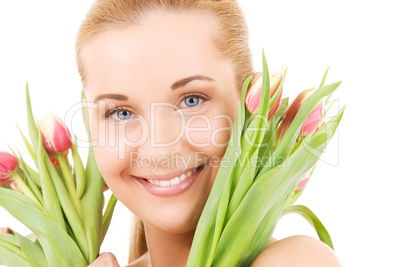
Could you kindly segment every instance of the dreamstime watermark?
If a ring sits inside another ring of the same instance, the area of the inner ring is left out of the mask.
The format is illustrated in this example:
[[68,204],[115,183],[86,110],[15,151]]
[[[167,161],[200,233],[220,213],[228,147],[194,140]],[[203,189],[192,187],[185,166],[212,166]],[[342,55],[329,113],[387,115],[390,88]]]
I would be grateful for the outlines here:
[[[77,131],[78,146],[86,148],[91,146],[98,147],[118,148],[118,156],[120,160],[130,157],[130,162],[137,162],[144,167],[148,161],[155,165],[161,165],[174,166],[166,164],[168,160],[177,160],[174,155],[169,155],[170,159],[164,158],[155,159],[150,156],[142,155],[143,159],[134,160],[134,155],[139,155],[138,149],[144,145],[149,146],[152,150],[165,149],[175,150],[175,146],[185,143],[193,149],[218,148],[224,148],[228,146],[240,146],[241,141],[245,142],[246,147],[252,148],[256,146],[253,141],[258,132],[266,131],[270,128],[267,118],[254,116],[252,120],[261,120],[259,127],[252,127],[250,123],[251,118],[245,121],[243,125],[249,125],[248,130],[244,132],[242,138],[230,138],[233,129],[237,126],[236,132],[240,134],[243,130],[241,124],[235,124],[232,117],[227,114],[192,114],[184,112],[170,103],[160,102],[152,103],[146,117],[134,115],[126,121],[117,121],[115,114],[113,119],[105,117],[107,112],[116,108],[115,104],[104,101],[86,103],[89,119],[92,124],[92,142],[87,139],[79,138],[84,133],[82,125],[82,104],[78,103],[72,106],[66,114],[64,121],[74,136]],[[339,131],[337,131],[326,149],[322,151],[312,148],[307,141],[301,143],[322,161],[332,166],[339,164]],[[325,122],[328,122],[339,110],[339,102],[336,101],[331,113],[326,114]],[[264,158],[251,158],[256,166],[268,160]],[[186,166],[185,158],[181,158],[182,165]],[[267,147],[269,143],[262,143],[261,148]],[[219,161],[223,163],[228,159],[223,158]],[[332,135],[328,131],[326,135]],[[212,162],[218,162],[215,158]]]

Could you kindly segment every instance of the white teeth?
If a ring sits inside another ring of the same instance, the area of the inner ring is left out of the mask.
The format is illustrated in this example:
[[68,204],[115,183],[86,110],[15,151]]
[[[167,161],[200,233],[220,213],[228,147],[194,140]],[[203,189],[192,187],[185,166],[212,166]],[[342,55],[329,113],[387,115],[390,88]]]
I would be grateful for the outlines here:
[[180,183],[181,181],[182,180],[177,177],[171,180],[170,181],[170,185],[175,185]]
[[165,187],[170,185],[170,184],[169,180],[161,180],[160,182],[160,186]]
[[166,187],[179,184],[180,183],[193,174],[197,171],[197,169],[193,169],[193,170],[172,179],[168,180],[157,180],[145,179],[151,184],[163,187]]

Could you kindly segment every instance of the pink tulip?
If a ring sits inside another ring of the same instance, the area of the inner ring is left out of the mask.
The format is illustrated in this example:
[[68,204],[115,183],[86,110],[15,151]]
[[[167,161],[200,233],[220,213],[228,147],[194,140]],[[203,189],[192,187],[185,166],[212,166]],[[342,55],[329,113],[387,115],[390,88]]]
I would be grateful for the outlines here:
[[19,187],[17,183],[12,182],[10,185],[11,188],[15,191],[21,193],[23,193],[21,189]]
[[13,179],[11,178],[0,178],[0,186],[9,186],[13,181]]
[[296,192],[301,191],[306,185],[308,181],[309,177],[309,172],[308,172],[304,174],[295,191]]
[[[54,157],[56,155],[49,155],[51,162],[54,167],[58,166],[59,164],[58,160]],[[63,157],[66,158],[68,154],[68,151],[66,151],[63,153]]]
[[[254,74],[252,81],[252,84],[247,93],[245,99],[245,104],[247,109],[252,113],[256,111],[259,106],[261,96],[262,86],[262,80],[263,80],[261,71]],[[278,89],[283,77],[284,70],[283,68],[278,72],[274,72],[270,77],[270,97],[271,99]],[[282,91],[279,94],[277,99],[271,108],[268,115],[268,120],[272,117],[278,109],[281,101]]]
[[5,152],[0,152],[0,185],[5,186],[10,185],[12,181],[12,172],[14,172],[18,167],[18,162],[17,158],[13,155],[9,153]]
[[[323,100],[321,100],[315,108],[311,112],[303,123],[301,130],[301,137],[309,135],[313,130],[314,130],[321,119],[323,112],[324,106],[323,104]],[[317,127],[317,131],[318,129],[320,127]]]
[[13,234],[10,228],[6,227],[7,228],[1,227],[0,228],[0,233]]
[[[309,96],[312,91],[311,88],[300,93],[293,102],[289,105],[287,109],[284,113],[282,122],[278,130],[278,142],[279,142],[294,119],[302,104],[305,99]],[[319,122],[323,113],[323,101],[321,100],[317,105],[311,112],[304,121],[300,133],[300,137],[306,136],[312,132]]]
[[57,154],[62,153],[70,149],[72,145],[72,140],[71,135],[67,127],[62,120],[50,112],[43,120],[39,121],[39,125],[41,129],[43,141],[44,146],[46,151],[50,157]]
[[260,102],[262,83],[262,72],[258,72],[253,75],[252,82],[252,84],[247,93],[245,99],[245,104],[247,109],[252,113],[258,108]]

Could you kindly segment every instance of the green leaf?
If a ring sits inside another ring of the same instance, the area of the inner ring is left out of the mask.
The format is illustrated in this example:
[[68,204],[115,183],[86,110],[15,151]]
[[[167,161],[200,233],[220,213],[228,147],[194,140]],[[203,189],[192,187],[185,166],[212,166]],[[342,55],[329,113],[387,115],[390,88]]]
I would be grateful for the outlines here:
[[39,206],[33,200],[27,196],[23,194],[16,192],[13,190],[2,188],[0,186],[0,196],[2,196],[6,198],[13,198],[29,206],[38,210],[41,210]]
[[81,209],[83,216],[83,224],[85,231],[88,244],[88,253],[86,257],[89,263],[95,260],[98,256],[103,233],[102,228],[102,213],[103,191],[103,179],[100,173],[95,160],[93,149],[91,147],[89,150],[86,170],[86,174],[85,174],[87,182],[84,192],[81,198]]
[[15,232],[15,235],[23,252],[26,257],[27,260],[31,266],[33,266],[48,267],[49,265],[47,262],[44,252],[41,247],[36,244],[28,239],[22,236]]
[[[261,168],[254,165],[262,165],[260,166],[267,164],[262,160],[268,157],[266,153],[270,151],[270,146],[271,142],[276,142],[276,140],[272,140],[276,135],[276,130],[281,118],[280,118],[285,109],[288,104],[288,98],[287,98],[281,101],[281,105],[278,109],[277,114],[270,119],[269,124],[269,129],[263,133],[263,139],[255,151],[253,155],[247,154],[251,152],[251,150],[242,153],[246,153],[248,157],[238,158],[246,161],[240,164],[244,167],[239,176],[239,181],[230,200],[227,212],[225,224],[232,215],[247,192],[252,184],[257,173]],[[284,78],[281,84],[282,85]]]
[[117,202],[117,198],[112,194],[110,198],[102,219],[102,237],[101,241],[102,243],[109,227],[112,217],[115,206]]
[[[103,185],[104,183],[95,160],[93,149],[94,148],[90,147],[85,171],[86,183],[81,199],[81,208],[83,216],[83,222],[86,234],[86,238],[88,242],[88,253],[86,257],[89,263],[90,263],[96,259],[99,253],[101,242],[103,238],[102,221],[103,193]],[[89,142],[91,142],[91,135],[89,126],[87,110],[84,106],[85,94],[83,89],[81,93],[82,110],[82,114],[88,137]]]
[[4,265],[10,267],[31,267],[27,261],[27,260],[20,256],[16,254],[4,247],[0,245],[0,262]]
[[326,79],[329,69],[328,67],[324,74],[319,86],[319,88],[324,86]]
[[[23,172],[25,176],[27,181],[27,185],[31,190],[36,198],[40,203],[43,207],[43,203],[44,204],[42,195],[38,187],[37,186],[38,184],[35,180],[35,179],[39,179],[39,174],[37,178],[32,178],[35,176],[36,172],[31,172],[27,165],[23,159],[20,153],[19,152],[19,156],[18,161],[19,159],[19,165]],[[32,177],[31,173],[35,173],[34,174]]]
[[[58,224],[48,215],[40,211],[34,202],[27,197],[11,190],[0,188],[0,205],[4,207],[8,212],[32,231],[38,239],[45,253],[49,266],[55,267],[64,266],[70,266],[83,267],[87,266],[87,262],[85,260],[76,244]],[[0,260],[4,263],[3,259]]]
[[37,156],[35,150],[31,144],[29,142],[18,126],[17,124],[17,127],[23,140],[26,147],[27,147],[29,154],[30,152],[31,157],[36,165],[37,166],[38,166],[37,163]]
[[[263,50],[263,76],[261,96],[257,114],[258,116],[262,116],[266,118],[267,119],[268,118],[268,114],[271,108],[270,103],[270,79],[269,72],[265,55],[264,48]],[[259,128],[263,128],[263,125],[261,120],[258,126]]]
[[20,133],[21,136],[23,141],[24,141],[25,146],[27,147],[28,151],[31,156],[31,157],[36,165],[37,167],[38,165],[38,158],[36,154],[35,150],[31,144],[30,144],[28,140],[22,132],[20,128],[17,124],[17,128]]
[[0,239],[0,246],[1,246],[7,249],[17,255],[24,258],[25,257],[20,248],[20,247],[11,243],[6,242]]
[[252,262],[267,246],[272,236],[272,234],[279,219],[284,206],[286,201],[289,197],[293,190],[290,187],[280,198],[268,212],[261,221],[258,226],[251,239],[249,244],[244,253],[239,261],[235,266],[250,266]]
[[61,173],[59,176],[62,177],[64,184],[66,187],[69,194],[69,197],[74,205],[74,207],[80,218],[81,216],[81,211],[80,200],[78,196],[77,195],[73,175],[72,177],[71,171],[69,167],[69,163],[66,160],[62,154],[57,154],[56,159],[58,160]]
[[15,236],[13,235],[15,234],[4,233],[0,233],[0,240],[1,240],[8,243],[12,244],[16,246],[19,246],[19,244]]
[[38,141],[38,145],[37,149],[38,159],[39,173],[42,187],[43,201],[46,212],[47,211],[51,218],[65,230],[64,220],[63,216],[56,192],[52,181],[47,170],[45,162],[45,156],[48,160],[48,157],[45,151],[42,143],[42,139],[40,129],[39,128]]
[[28,128],[30,136],[31,141],[32,143],[32,147],[36,148],[38,145],[38,132],[33,115],[30,97],[29,92],[29,86],[27,81],[26,86],[26,96],[27,112],[27,116]]
[[[72,201],[64,184],[57,171],[54,167],[47,155],[45,155],[45,163],[46,169],[49,174],[57,194],[58,198],[58,202],[64,212],[66,218],[74,234],[74,239],[75,239],[86,260],[86,255],[88,255],[88,243],[86,235],[86,231],[83,224],[86,219],[81,220],[81,219]],[[89,220],[94,220],[90,217],[85,217]],[[63,217],[63,222],[65,222],[64,219]]]
[[251,186],[257,173],[258,169],[252,165],[255,163],[253,162],[258,156],[258,149],[250,157],[245,159],[244,168],[239,176],[240,178],[238,183],[227,207],[225,223],[226,224],[230,218],[237,208],[239,204]]
[[89,124],[87,110],[84,106],[85,97],[85,93],[83,89],[81,92],[81,97],[82,115],[83,119],[85,128],[86,128],[87,135],[89,139],[91,138]]
[[86,179],[85,174],[85,170],[81,159],[77,150],[76,137],[74,143],[71,148],[73,160],[74,162],[74,168],[76,180],[76,185],[77,191],[76,193],[79,200],[82,196],[84,192],[85,188],[85,181]]
[[283,211],[282,216],[287,215],[285,214],[295,213],[300,215],[306,219],[315,229],[321,241],[328,245],[330,248],[334,250],[332,240],[328,232],[324,226],[315,214],[308,208],[302,205],[296,205],[288,207],[286,210]]

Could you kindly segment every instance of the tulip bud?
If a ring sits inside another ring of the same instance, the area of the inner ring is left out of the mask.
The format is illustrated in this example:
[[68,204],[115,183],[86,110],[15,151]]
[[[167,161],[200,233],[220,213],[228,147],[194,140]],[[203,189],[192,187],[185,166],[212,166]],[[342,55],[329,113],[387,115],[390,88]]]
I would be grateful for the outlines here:
[[323,102],[323,100],[321,100],[318,104],[312,111],[308,116],[303,123],[301,130],[301,133],[300,133],[302,137],[308,135],[314,130],[321,119],[323,112],[324,107]]
[[17,158],[13,155],[9,153],[5,152],[0,152],[0,185],[5,186],[10,185],[12,181],[12,172],[14,172],[18,167],[18,162]]
[[[256,111],[259,106],[261,96],[262,86],[262,72],[257,72],[253,77],[252,81],[253,81],[251,86],[248,91],[245,98],[245,104],[247,109],[252,113]],[[278,72],[274,72],[270,77],[270,97],[271,99],[278,89],[280,84],[281,84],[284,72],[284,67]],[[279,108],[282,94],[282,90],[278,96],[278,97],[273,105],[270,109],[268,117],[269,120],[273,116],[278,109]]]
[[247,93],[245,99],[245,104],[247,109],[252,113],[258,108],[260,101],[262,85],[262,72],[258,72],[253,75],[252,82],[252,84]]
[[13,234],[10,228],[6,227],[7,228],[1,227],[0,228],[0,233]]
[[11,178],[0,178],[0,186],[9,186],[13,181],[13,179]]
[[306,185],[308,181],[309,177],[309,172],[308,172],[304,174],[295,191],[296,192],[301,191]]
[[13,182],[10,184],[10,187],[15,191],[21,193],[23,193],[21,189],[19,187],[17,183]]
[[72,140],[71,135],[67,127],[62,120],[50,112],[44,119],[38,122],[41,129],[43,141],[43,145],[45,149],[49,156],[64,152],[71,148],[72,144]]
[[[283,115],[283,119],[278,131],[278,143],[284,135],[286,131],[289,127],[294,119],[301,106],[304,101],[310,94],[313,90],[311,88],[300,93],[296,98],[289,106]],[[304,121],[301,129],[300,136],[302,137],[307,135],[312,132],[319,122],[322,116],[323,112],[323,101],[321,100],[317,105],[310,113]]]

